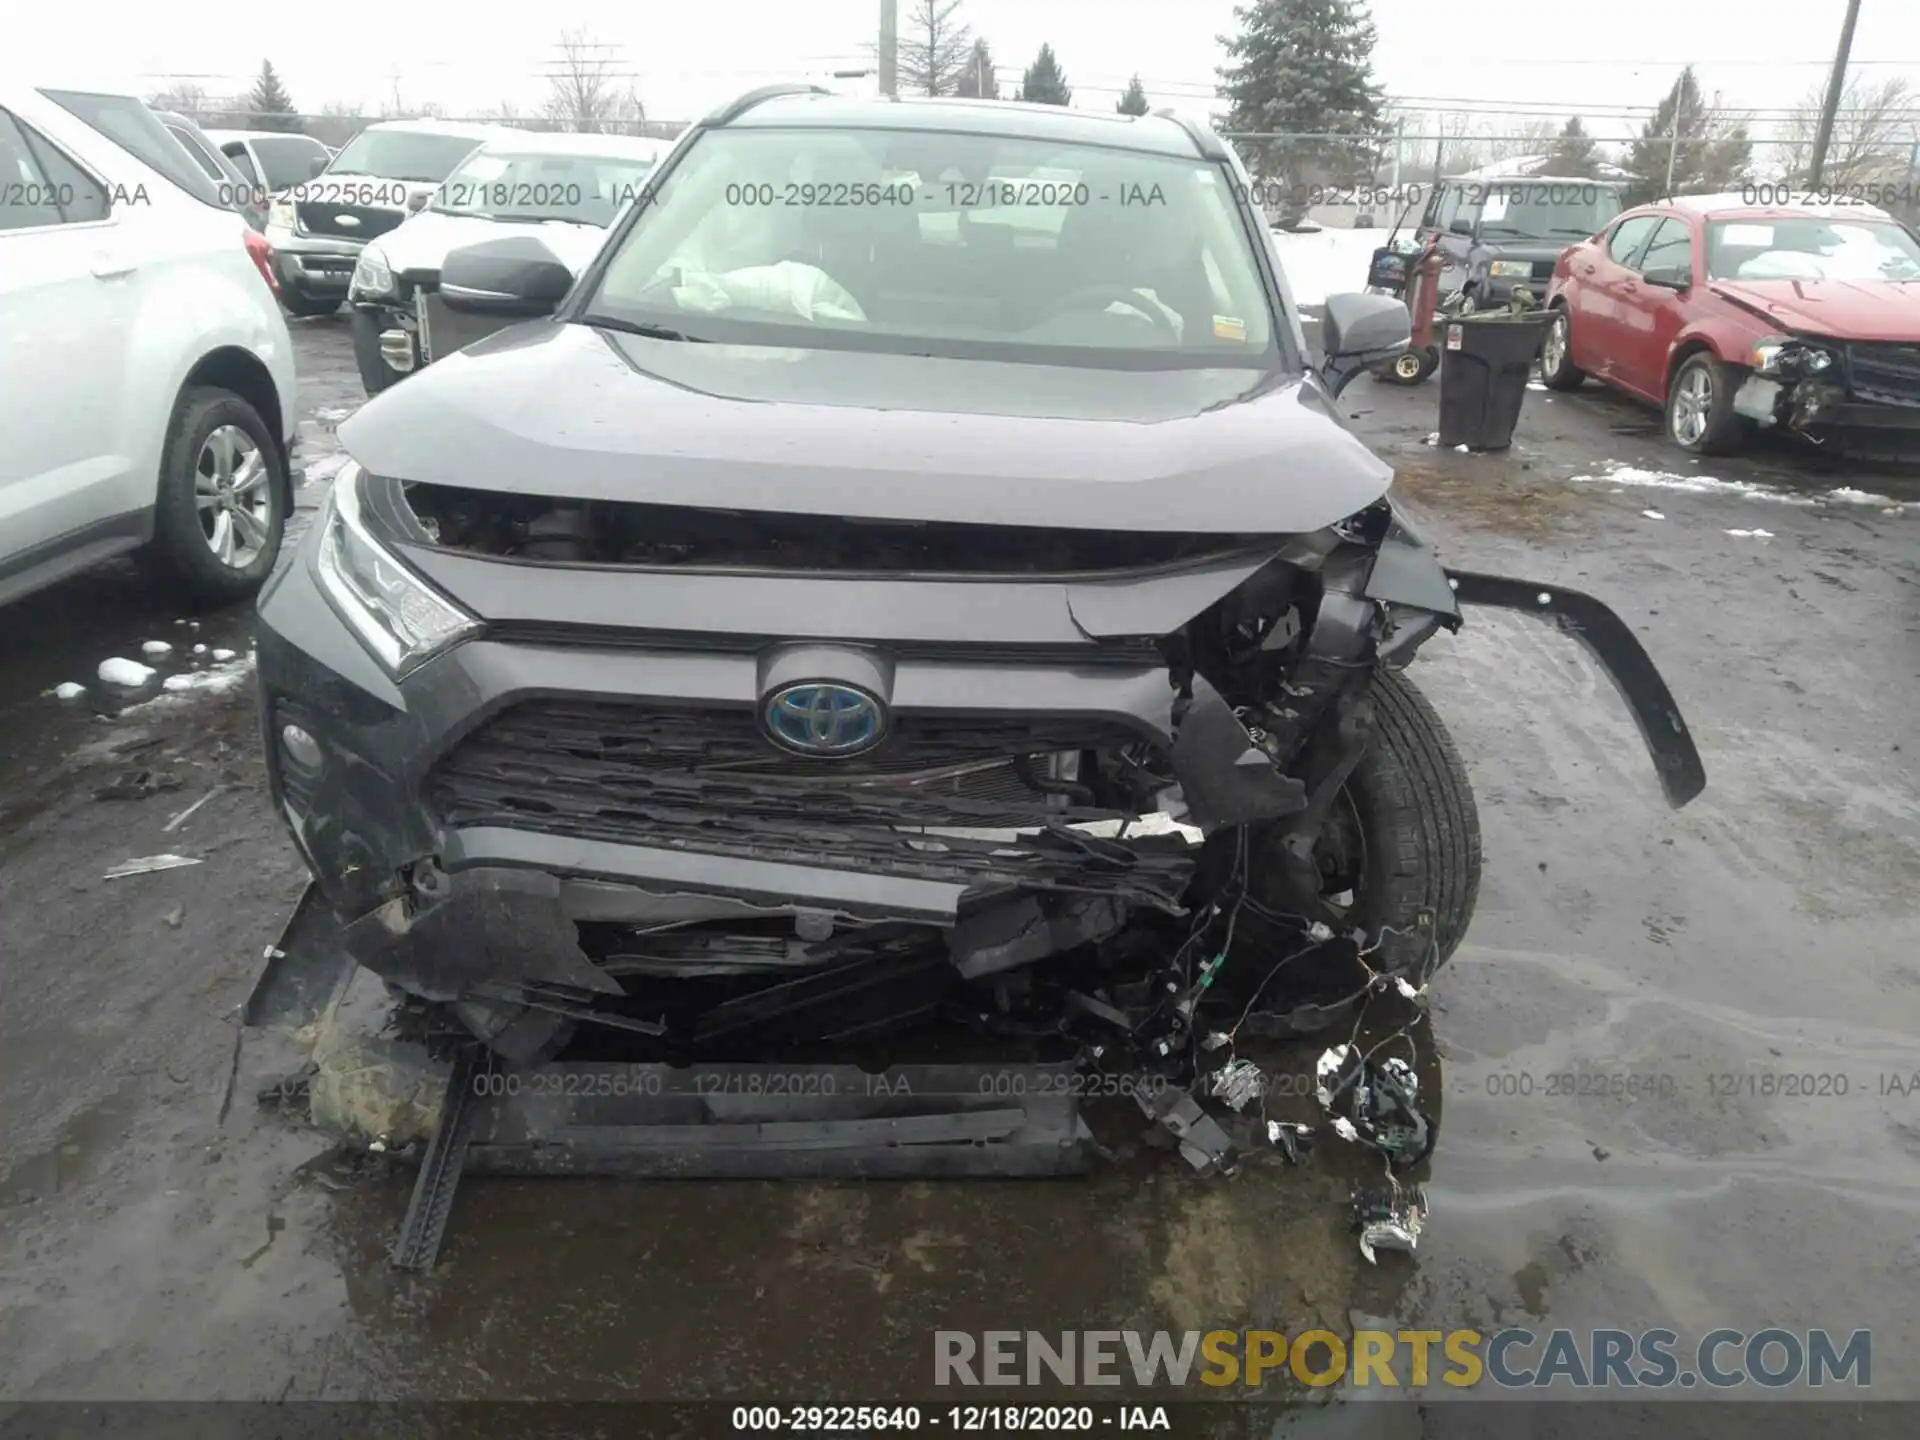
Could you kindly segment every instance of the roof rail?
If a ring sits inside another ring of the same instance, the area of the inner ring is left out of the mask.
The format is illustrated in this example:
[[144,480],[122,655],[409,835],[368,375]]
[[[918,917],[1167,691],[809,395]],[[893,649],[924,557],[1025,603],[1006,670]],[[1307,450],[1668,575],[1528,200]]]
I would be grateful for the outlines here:
[[730,102],[711,111],[701,123],[705,125],[716,126],[728,124],[764,101],[782,96],[804,94],[832,94],[826,88],[808,83],[787,82],[767,85],[749,91]]
[[1156,117],[1169,119],[1183,130],[1194,143],[1204,159],[1214,163],[1226,162],[1230,158],[1230,153],[1224,141],[1214,132],[1197,124],[1188,117],[1177,113],[1169,106],[1152,112]]

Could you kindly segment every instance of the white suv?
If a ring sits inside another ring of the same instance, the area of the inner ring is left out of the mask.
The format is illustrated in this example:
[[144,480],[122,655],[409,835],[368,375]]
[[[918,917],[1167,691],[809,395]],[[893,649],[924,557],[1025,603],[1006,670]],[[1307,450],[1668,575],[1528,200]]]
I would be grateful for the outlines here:
[[42,587],[110,556],[137,549],[190,602],[218,605],[248,598],[272,570],[291,503],[287,461],[295,424],[292,341],[268,279],[266,245],[140,99],[125,95],[0,87],[0,603]]

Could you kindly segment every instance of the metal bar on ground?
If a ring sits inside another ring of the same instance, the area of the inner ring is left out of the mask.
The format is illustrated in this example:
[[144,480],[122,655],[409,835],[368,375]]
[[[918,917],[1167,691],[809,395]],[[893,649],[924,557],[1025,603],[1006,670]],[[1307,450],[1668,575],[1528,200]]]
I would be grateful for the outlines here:
[[446,1086],[437,1129],[425,1150],[414,1190],[391,1257],[393,1268],[421,1273],[431,1270],[441,1247],[466,1158],[472,1128],[475,1066],[472,1054],[464,1052],[453,1062]]

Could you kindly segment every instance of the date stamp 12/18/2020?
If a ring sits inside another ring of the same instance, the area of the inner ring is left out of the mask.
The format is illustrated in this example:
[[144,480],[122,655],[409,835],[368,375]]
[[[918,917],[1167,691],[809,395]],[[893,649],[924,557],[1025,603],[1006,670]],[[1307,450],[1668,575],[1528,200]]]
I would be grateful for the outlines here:
[[1540,1071],[1508,1069],[1489,1071],[1475,1088],[1496,1099],[1598,1100],[1615,1099],[1664,1099],[1691,1094],[1717,1101],[1744,1099],[1816,1100],[1879,1097],[1920,1096],[1920,1069],[1861,1072],[1827,1069],[1789,1068],[1709,1071],[1687,1074],[1639,1070],[1574,1070]]

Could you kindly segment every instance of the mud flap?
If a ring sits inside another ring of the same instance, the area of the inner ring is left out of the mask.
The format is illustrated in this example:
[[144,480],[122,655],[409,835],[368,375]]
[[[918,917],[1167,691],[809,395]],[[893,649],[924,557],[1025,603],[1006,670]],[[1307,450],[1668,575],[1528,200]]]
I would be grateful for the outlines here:
[[1543,618],[1572,636],[1594,657],[1625,701],[1648,748],[1669,804],[1676,809],[1684,807],[1706,787],[1703,763],[1674,698],[1652,660],[1626,623],[1599,600],[1581,593],[1527,581],[1460,571],[1446,572],[1460,604],[1512,609]]

